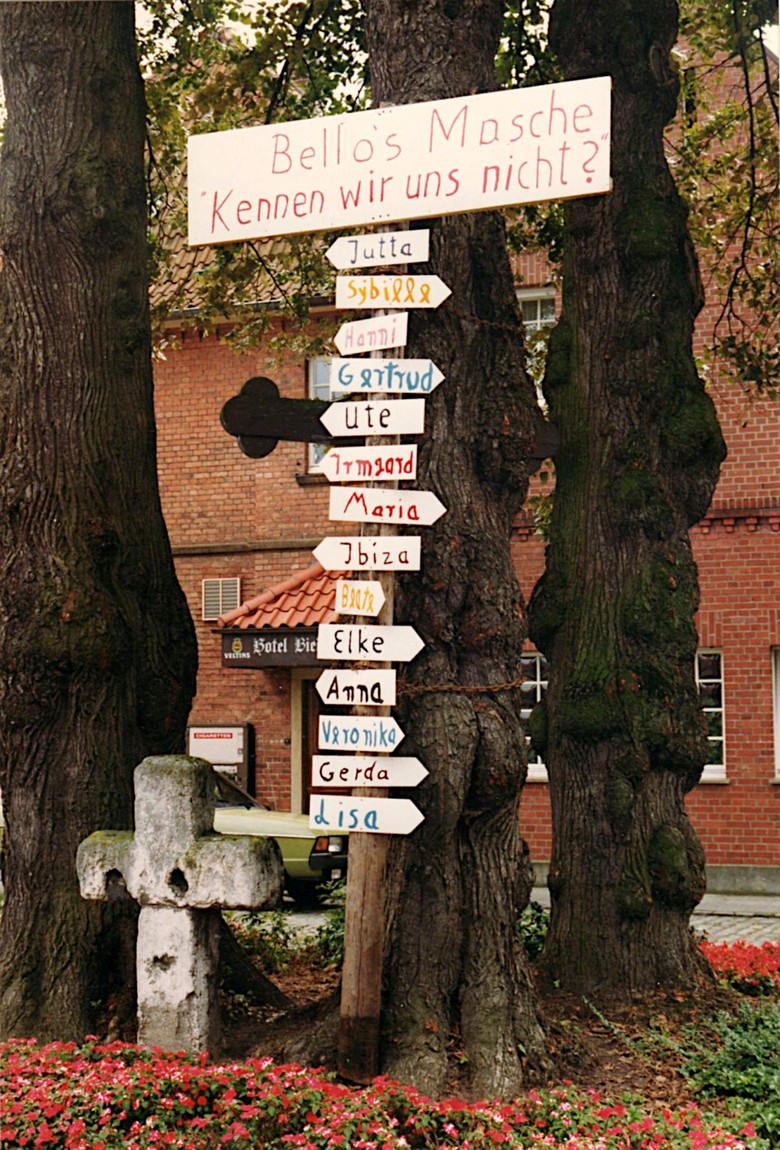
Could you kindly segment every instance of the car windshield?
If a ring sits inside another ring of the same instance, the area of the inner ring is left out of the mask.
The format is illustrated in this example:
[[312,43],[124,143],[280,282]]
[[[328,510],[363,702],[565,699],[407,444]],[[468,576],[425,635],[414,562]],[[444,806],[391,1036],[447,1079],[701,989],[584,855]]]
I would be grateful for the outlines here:
[[216,804],[219,808],[242,806],[249,809],[253,808],[270,809],[264,805],[260,803],[248,794],[228,777],[218,771],[215,771],[216,783]]

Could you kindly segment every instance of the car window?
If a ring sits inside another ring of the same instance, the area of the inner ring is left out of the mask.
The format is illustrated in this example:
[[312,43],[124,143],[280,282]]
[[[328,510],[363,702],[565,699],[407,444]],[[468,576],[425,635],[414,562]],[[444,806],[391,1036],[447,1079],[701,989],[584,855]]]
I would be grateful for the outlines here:
[[249,795],[229,778],[215,770],[216,786],[216,806],[221,807],[229,807],[242,806],[249,809],[254,808],[269,809]]

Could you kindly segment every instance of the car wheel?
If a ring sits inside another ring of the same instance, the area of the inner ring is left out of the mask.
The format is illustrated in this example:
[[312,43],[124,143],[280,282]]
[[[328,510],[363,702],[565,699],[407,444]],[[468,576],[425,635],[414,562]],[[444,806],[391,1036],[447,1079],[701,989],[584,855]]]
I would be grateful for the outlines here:
[[320,884],[299,879],[287,878],[285,884],[287,892],[299,908],[312,910],[320,907],[325,894],[324,887]]

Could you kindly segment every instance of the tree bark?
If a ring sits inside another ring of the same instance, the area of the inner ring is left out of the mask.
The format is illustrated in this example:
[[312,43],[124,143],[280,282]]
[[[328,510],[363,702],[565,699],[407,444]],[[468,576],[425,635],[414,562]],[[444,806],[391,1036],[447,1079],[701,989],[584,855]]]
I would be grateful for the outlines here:
[[0,68],[8,112],[0,171],[0,773],[6,821],[7,895],[0,930],[0,1035],[34,1034],[40,1039],[79,1039],[94,1026],[95,1006],[117,979],[133,979],[133,922],[119,903],[93,904],[81,900],[75,869],[76,845],[95,829],[132,827],[132,769],[147,754],[181,751],[194,682],[196,652],[191,621],[175,576],[157,490],[147,285],[143,89],[135,53],[133,4],[9,3],[0,6]]
[[550,26],[551,41],[568,79],[608,73],[613,76],[612,158],[614,189],[610,195],[572,201],[565,208],[564,312],[552,338],[544,389],[553,419],[561,433],[556,492],[545,573],[530,602],[531,635],[551,664],[547,699],[532,716],[532,734],[548,765],[554,840],[549,881],[553,917],[542,962],[546,977],[576,991],[687,984],[697,976],[698,953],[689,933],[689,916],[705,890],[703,850],[685,812],[684,797],[699,779],[706,755],[706,732],[695,684],[697,576],[687,532],[708,507],[725,450],[712,403],[698,377],[692,352],[693,323],[702,301],[696,258],[687,232],[686,215],[663,154],[663,129],[676,110],[677,80],[670,57],[677,29],[677,5],[671,0],[648,4],[634,0],[556,0]]
[[[489,212],[423,222],[431,231],[431,259],[424,270],[440,274],[453,296],[435,313],[411,315],[407,355],[433,358],[447,379],[427,400],[427,434],[419,444],[419,487],[435,491],[449,511],[434,527],[424,529],[422,571],[399,581],[396,618],[414,625],[427,645],[406,671],[397,715],[406,735],[404,754],[418,754],[431,774],[410,796],[425,814],[425,821],[408,839],[392,839],[389,861],[382,1071],[435,1095],[445,1089],[448,1045],[462,1042],[468,1090],[478,1096],[511,1096],[521,1087],[526,1061],[541,1058],[543,1046],[527,964],[515,937],[515,921],[529,894],[528,872],[518,825],[518,800],[526,769],[519,691],[521,647],[525,631],[525,613],[513,570],[509,544],[513,521],[526,492],[531,450],[540,416],[524,363],[521,328],[501,217]],[[498,0],[435,1],[367,0],[367,32],[374,103],[400,104],[494,89],[493,66],[504,8]]]

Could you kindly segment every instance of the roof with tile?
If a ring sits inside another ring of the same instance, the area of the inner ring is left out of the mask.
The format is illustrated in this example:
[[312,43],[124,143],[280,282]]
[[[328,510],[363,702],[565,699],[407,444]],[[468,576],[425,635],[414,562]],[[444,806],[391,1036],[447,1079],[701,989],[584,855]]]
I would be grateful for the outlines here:
[[319,563],[298,572],[218,618],[218,627],[233,629],[254,629],[262,627],[311,627],[319,624],[332,622],[336,618],[335,603],[336,580],[346,576],[347,572],[328,572]]

